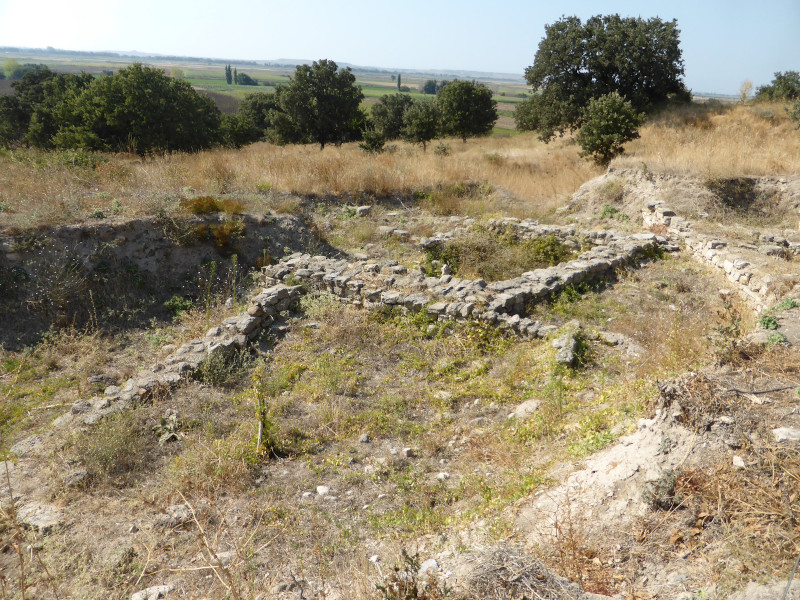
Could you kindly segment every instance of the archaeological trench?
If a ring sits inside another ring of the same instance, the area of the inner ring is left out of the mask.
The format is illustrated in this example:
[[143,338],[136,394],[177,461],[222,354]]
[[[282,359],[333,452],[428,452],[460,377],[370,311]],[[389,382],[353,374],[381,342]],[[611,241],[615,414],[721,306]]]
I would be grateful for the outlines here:
[[[556,362],[570,367],[576,360],[576,346],[581,339],[615,348],[622,355],[639,358],[645,351],[637,341],[610,328],[581,333],[582,323],[544,324],[530,317],[531,307],[548,301],[566,288],[599,282],[612,286],[619,270],[636,270],[666,255],[684,254],[728,280],[720,295],[734,298],[754,314],[774,316],[774,329],[757,328],[746,335],[750,343],[800,345],[800,309],[784,299],[800,299],[800,235],[796,223],[732,235],[713,225],[714,216],[691,209],[702,186],[695,180],[631,171],[612,171],[580,189],[558,217],[570,225],[551,225],[505,217],[482,223],[488,231],[509,232],[523,241],[551,236],[581,251],[571,260],[502,281],[460,279],[443,267],[441,276],[428,276],[423,268],[363,255],[349,256],[318,240],[301,219],[291,216],[242,216],[246,232],[236,245],[238,268],[254,272],[245,310],[216,323],[202,336],[171,350],[122,381],[110,381],[102,393],[76,400],[45,429],[10,443],[10,455],[2,467],[1,497],[12,497],[18,524],[38,540],[72,527],[70,508],[53,501],[46,475],[32,465],[70,431],[93,428],[107,416],[143,402],[160,402],[193,378],[207,360],[222,360],[255,344],[263,335],[285,335],[304,295],[327,294],[365,311],[392,309],[406,313],[422,313],[438,323],[480,321],[524,339],[546,339],[557,349]],[[115,304],[120,310],[118,327],[144,327],[152,318],[163,318],[163,303],[193,281],[193,293],[202,294],[204,284],[186,275],[193,269],[208,276],[212,259],[220,272],[231,268],[232,253],[209,244],[186,244],[179,238],[190,229],[163,220],[107,221],[0,236],[4,322],[1,343],[9,348],[25,346],[50,327],[92,323],[98,312]],[[680,390],[703,374],[687,373],[672,382],[659,382],[665,400],[650,419],[640,419],[637,429],[563,474],[559,482],[515,505],[517,528],[532,539],[580,513],[587,528],[622,527],[649,510],[641,494],[646,485],[681,465],[700,464],[712,455],[747,469],[733,417],[719,413],[700,435],[681,420]],[[773,445],[794,453],[800,445],[800,417],[795,404],[785,401],[799,386],[789,378],[770,390],[748,390]],[[506,598],[600,598],[557,576],[530,557],[518,580],[503,579]],[[425,569],[455,588],[476,581],[482,555],[461,550],[423,556]],[[393,212],[379,234],[427,250],[469,233],[476,220],[465,218],[438,218],[434,235],[412,238]],[[613,228],[614,220],[582,224],[599,191],[611,179],[624,182],[625,194],[618,207],[626,216],[625,227]],[[701,598],[687,591],[679,572],[655,569],[640,578],[640,588],[659,598]],[[790,180],[758,180],[751,184],[769,193],[796,214],[800,201],[800,183]],[[348,597],[347,591],[289,583],[276,585],[268,598]],[[135,599],[183,597],[169,572],[132,594]],[[730,597],[740,599],[777,598],[787,584],[781,573],[774,581],[754,583]],[[88,298],[69,295],[76,264],[102,283]],[[193,518],[184,504],[161,510],[161,518],[181,524]],[[59,476],[73,484],[86,475],[77,467],[67,467]],[[520,419],[537,407],[528,401],[515,410]],[[214,225],[213,217],[197,218],[190,225]],[[355,214],[367,217],[371,207],[358,207]],[[219,553],[219,570],[232,558]],[[800,586],[795,584],[789,598],[800,598]],[[663,439],[672,440],[672,451],[664,453]],[[2,566],[12,568],[14,563],[7,554]]]

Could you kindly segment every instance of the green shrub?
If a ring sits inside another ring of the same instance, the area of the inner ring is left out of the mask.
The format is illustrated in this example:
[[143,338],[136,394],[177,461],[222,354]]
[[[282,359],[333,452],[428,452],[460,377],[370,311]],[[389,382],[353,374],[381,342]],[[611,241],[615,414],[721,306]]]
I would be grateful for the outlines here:
[[762,315],[759,319],[759,326],[764,329],[769,330],[778,330],[779,325],[775,316],[769,315]]
[[192,308],[194,303],[190,300],[178,295],[175,295],[163,303],[163,305],[176,316]]
[[590,157],[595,163],[605,166],[615,157],[623,153],[623,144],[639,137],[638,129],[644,119],[644,115],[636,112],[631,103],[616,92],[612,92],[591,101],[584,111],[584,122],[577,134],[577,140],[582,149],[581,157]]

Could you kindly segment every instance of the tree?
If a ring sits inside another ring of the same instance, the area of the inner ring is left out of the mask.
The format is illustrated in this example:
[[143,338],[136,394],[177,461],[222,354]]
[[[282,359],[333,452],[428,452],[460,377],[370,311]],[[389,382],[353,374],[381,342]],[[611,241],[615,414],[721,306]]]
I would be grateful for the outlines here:
[[112,76],[105,76],[94,80],[76,100],[76,112],[80,124],[70,128],[62,128],[55,137],[56,145],[63,147],[83,147],[94,150],[113,151],[130,151],[145,154],[156,151],[195,151],[209,147],[216,142],[221,119],[219,111],[211,98],[194,90],[188,82],[167,77],[161,70],[135,63]]
[[486,135],[490,133],[498,116],[496,108],[497,103],[492,97],[492,91],[483,84],[472,81],[454,80],[441,89],[437,95],[437,101],[441,114],[443,133],[460,137],[465,142],[468,137]]
[[688,100],[691,96],[682,81],[684,66],[679,41],[680,31],[675,20],[667,22],[660,19],[622,18],[618,15],[591,17],[585,24],[577,17],[565,17],[553,24],[545,27],[546,35],[540,43],[533,63],[525,72],[527,83],[538,93],[523,102],[517,121],[518,128],[537,130],[541,139],[548,141],[555,135],[579,128],[584,117],[584,109],[591,100],[615,91],[626,97],[637,111],[649,110],[670,99]]
[[420,88],[420,92],[423,94],[429,94],[434,95],[438,90],[437,80],[429,80],[431,79],[425,81]]
[[237,76],[237,84],[241,85],[254,86],[258,86],[258,82],[254,79],[245,73],[239,73]]
[[184,73],[182,69],[177,67],[171,67],[170,70],[170,76],[176,79],[184,79]]
[[231,85],[233,81],[232,69],[230,64],[229,64],[225,66],[225,72],[226,84]]
[[740,102],[743,104],[747,102],[752,91],[753,87],[753,83],[749,80],[744,80],[740,86],[740,91],[739,89],[740,97]]
[[401,134],[404,139],[411,143],[421,143],[423,146],[423,151],[426,151],[428,142],[436,138],[439,134],[441,116],[438,106],[435,101],[429,100],[415,100],[406,110],[404,114],[404,122]]
[[788,71],[784,72],[776,72],[770,85],[759,86],[756,91],[755,98],[758,101],[791,101],[800,98],[800,74],[796,71]]
[[233,73],[233,83],[237,85],[239,84],[239,79],[238,72],[236,68],[234,68]]
[[311,65],[298,65],[294,75],[286,85],[279,85],[275,91],[278,108],[270,111],[271,126],[269,136],[278,143],[319,143],[321,149],[328,144],[338,144],[359,139],[364,117],[359,106],[364,97],[361,88],[355,85],[355,78],[350,68],[340,70],[334,61],[324,59],[315,62]]
[[12,58],[9,58],[4,61],[3,65],[3,69],[7,77],[11,78],[12,73],[20,66],[18,61]]
[[398,91],[400,90],[401,86],[401,74],[398,74],[397,77],[397,87]]
[[385,140],[390,140],[400,138],[404,122],[404,115],[407,109],[414,103],[411,97],[400,94],[393,94],[391,95],[385,95],[380,98],[379,102],[371,107],[371,113],[375,131],[378,134]]
[[581,156],[586,157],[591,157],[597,164],[605,166],[615,157],[623,153],[623,144],[639,137],[638,129],[644,119],[644,115],[635,110],[632,103],[616,92],[611,93],[591,100],[584,112],[583,124],[579,130],[576,139],[582,149]]

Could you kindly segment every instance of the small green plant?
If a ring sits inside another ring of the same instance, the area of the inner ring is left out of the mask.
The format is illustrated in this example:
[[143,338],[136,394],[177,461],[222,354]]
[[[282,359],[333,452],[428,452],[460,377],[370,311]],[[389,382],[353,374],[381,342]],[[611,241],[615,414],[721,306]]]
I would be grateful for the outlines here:
[[105,215],[103,211],[99,209],[91,212],[89,215],[90,218],[100,219],[104,219]]
[[433,149],[434,154],[438,156],[448,156],[451,151],[450,145],[444,142],[440,142],[435,145]]
[[628,221],[629,219],[628,215],[622,212],[615,207],[608,204],[604,204],[599,215],[600,219],[615,219],[621,221]]
[[256,184],[256,189],[257,193],[264,195],[269,195],[272,189],[272,185],[268,182]]
[[775,306],[771,311],[783,311],[792,309],[800,306],[800,302],[797,301],[792,298],[787,297]]
[[177,316],[193,307],[193,302],[190,300],[178,295],[174,295],[163,304],[173,315]]
[[781,345],[787,343],[788,340],[785,335],[776,331],[769,334],[766,341],[768,347],[772,347],[776,345]]
[[778,322],[775,316],[766,314],[760,317],[758,322],[760,327],[767,330],[778,330],[779,326]]

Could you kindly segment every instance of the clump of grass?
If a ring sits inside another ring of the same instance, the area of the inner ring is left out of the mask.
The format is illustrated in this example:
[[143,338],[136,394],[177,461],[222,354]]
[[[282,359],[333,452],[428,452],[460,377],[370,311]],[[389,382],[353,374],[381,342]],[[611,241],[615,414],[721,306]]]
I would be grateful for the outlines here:
[[73,444],[73,450],[76,458],[88,473],[92,481],[99,483],[128,484],[144,473],[151,464],[153,456],[152,449],[156,441],[147,428],[140,412],[135,410],[126,410],[107,417],[97,426],[79,434]]
[[495,281],[513,278],[528,270],[554,265],[571,258],[574,253],[569,247],[554,236],[547,236],[528,241],[523,241],[510,234],[499,235],[480,227],[475,227],[467,234],[427,250],[427,270],[436,275],[435,260],[440,265],[447,264],[455,275],[465,278],[481,278],[491,281]]
[[244,212],[244,205],[238,200],[228,198],[222,199],[211,196],[200,196],[181,200],[179,204],[185,210],[192,214],[199,215],[210,214],[220,212],[224,212],[228,214],[238,214]]

